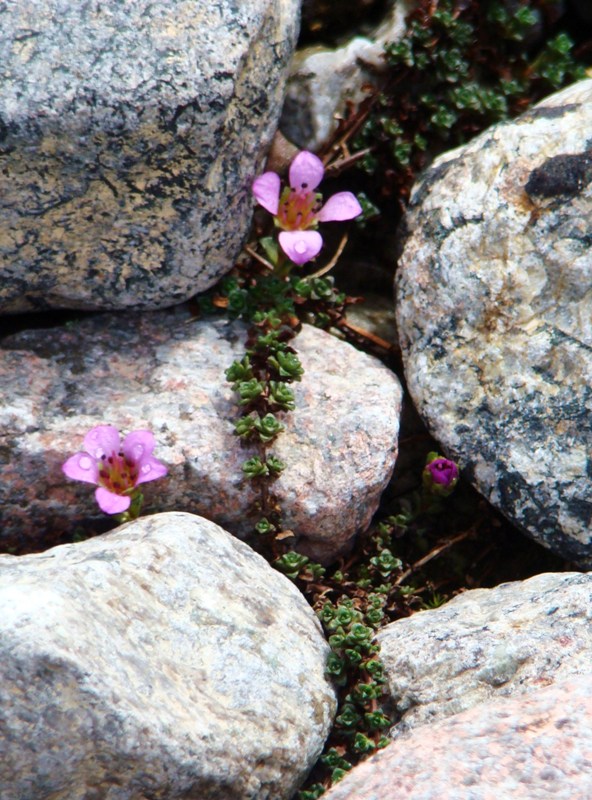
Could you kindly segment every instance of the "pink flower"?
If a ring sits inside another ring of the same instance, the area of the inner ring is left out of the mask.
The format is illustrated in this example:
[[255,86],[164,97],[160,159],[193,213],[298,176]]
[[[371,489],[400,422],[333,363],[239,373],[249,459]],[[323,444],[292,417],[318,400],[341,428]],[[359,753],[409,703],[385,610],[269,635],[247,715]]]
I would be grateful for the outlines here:
[[447,496],[452,492],[458,481],[459,475],[459,470],[456,463],[446,458],[438,456],[435,454],[430,454],[423,473],[424,485],[433,492],[442,496]]
[[115,427],[108,425],[99,425],[90,430],[84,438],[84,451],[71,456],[61,467],[67,477],[97,485],[95,496],[101,510],[108,514],[117,514],[127,511],[131,503],[131,496],[138,485],[165,476],[168,470],[163,464],[151,455],[155,445],[154,435],[149,430],[139,430],[128,433],[121,444],[119,431]]
[[324,174],[324,168],[320,158],[307,151],[302,151],[292,161],[289,171],[289,185],[281,191],[281,181],[279,175],[273,172],[267,172],[255,179],[252,186],[253,193],[259,204],[274,216],[276,225],[282,230],[278,238],[281,248],[294,263],[301,265],[316,257],[322,247],[323,241],[321,234],[315,230],[319,222],[351,220],[361,213],[362,209],[356,197],[350,192],[340,192],[330,197],[326,203],[322,206],[322,195],[314,191],[320,183]]

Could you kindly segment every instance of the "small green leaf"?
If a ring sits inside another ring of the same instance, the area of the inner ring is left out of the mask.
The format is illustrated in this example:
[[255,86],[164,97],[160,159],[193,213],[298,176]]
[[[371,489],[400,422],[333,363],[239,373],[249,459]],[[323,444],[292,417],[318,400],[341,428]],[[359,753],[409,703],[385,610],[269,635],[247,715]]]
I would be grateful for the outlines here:
[[235,422],[234,431],[236,435],[243,439],[248,439],[251,435],[253,431],[255,424],[255,420],[250,416],[241,417],[241,418]]
[[369,645],[374,633],[372,629],[360,623],[356,623],[352,625],[350,630],[345,639],[346,643],[352,647]]
[[375,659],[365,662],[364,668],[372,677],[376,681],[382,680],[384,673],[384,666],[382,662],[377,659]]
[[364,754],[373,752],[376,748],[374,741],[358,731],[355,736],[353,741],[352,748],[355,752]]
[[360,715],[352,704],[344,704],[341,713],[335,718],[336,725],[343,728],[350,729],[354,729],[361,721],[361,717]]
[[441,107],[436,113],[432,115],[431,120],[432,125],[441,131],[448,131],[457,121],[457,115],[453,112],[443,107]]
[[376,568],[382,577],[388,577],[392,572],[401,568],[402,564],[401,560],[395,557],[390,550],[384,548],[379,555],[370,558],[370,564]]
[[320,784],[314,784],[307,790],[303,790],[299,791],[298,796],[298,800],[317,800],[325,793],[326,789]]
[[278,458],[274,456],[268,456],[266,460],[266,465],[268,469],[269,473],[275,476],[279,475],[285,468],[285,463]]
[[327,674],[337,681],[343,677],[346,677],[346,662],[336,654],[332,652],[328,655],[326,669]]
[[369,712],[364,714],[364,721],[367,727],[371,731],[383,730],[390,727],[392,723],[390,719],[379,711]]
[[279,250],[278,242],[273,237],[262,237],[259,241],[269,262],[275,266],[278,264]]
[[300,571],[309,561],[308,557],[295,552],[290,552],[285,554],[273,562],[273,566],[284,574],[293,579],[297,578]]
[[361,664],[362,660],[362,655],[356,650],[349,648],[344,649],[344,654],[347,660],[351,667],[357,667]]
[[265,518],[262,518],[255,526],[256,532],[262,535],[266,535],[272,533],[276,530],[276,527],[272,524]]
[[269,381],[269,399],[283,410],[293,410],[295,407],[295,399],[294,392],[285,383],[276,381]]
[[277,371],[280,377],[288,378],[294,380],[300,380],[304,371],[298,358],[294,353],[288,352],[279,352],[274,356],[268,356],[267,363]]
[[263,383],[254,378],[250,380],[239,382],[236,388],[236,390],[240,397],[239,404],[245,405],[251,402],[260,396],[263,392],[265,387]]
[[285,429],[272,413],[268,413],[262,418],[258,418],[254,420],[254,427],[258,434],[260,441],[264,443],[268,443],[274,439],[277,435]]
[[269,470],[266,464],[262,462],[259,457],[253,457],[244,462],[242,466],[242,469],[246,476],[252,479],[262,477],[269,475]]
[[332,621],[335,615],[336,611],[335,607],[331,603],[327,602],[318,613],[319,618],[322,622],[326,624]]
[[333,770],[331,776],[331,780],[333,784],[337,783],[344,778],[347,773],[347,771],[342,768],[338,767]]
[[241,361],[234,361],[230,367],[225,372],[226,379],[230,382],[249,381],[253,376],[250,360],[248,355],[245,355]]

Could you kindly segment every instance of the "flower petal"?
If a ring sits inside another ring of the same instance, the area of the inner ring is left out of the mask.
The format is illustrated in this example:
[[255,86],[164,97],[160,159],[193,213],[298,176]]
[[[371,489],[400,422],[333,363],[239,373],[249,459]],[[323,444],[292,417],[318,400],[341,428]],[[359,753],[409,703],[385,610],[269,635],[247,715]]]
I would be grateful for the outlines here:
[[321,249],[323,242],[320,232],[308,230],[309,231],[282,231],[278,237],[280,245],[288,257],[297,265],[301,265],[316,257]]
[[95,497],[99,506],[104,513],[112,514],[122,513],[128,509],[131,503],[131,497],[124,495],[118,495],[113,493],[102,487],[99,487],[95,492]]
[[107,455],[118,452],[120,448],[120,438],[119,431],[114,426],[106,425],[101,425],[93,428],[87,433],[84,439],[84,447],[87,453],[96,458],[101,458],[102,455]]
[[155,441],[154,436],[150,430],[137,430],[129,433],[124,439],[122,448],[125,458],[135,463],[139,462],[145,457],[150,455],[154,449],[155,445]]
[[299,192],[303,190],[314,190],[320,183],[324,174],[324,167],[321,160],[315,155],[307,151],[302,151],[292,161],[289,171],[289,179],[290,187]]
[[279,175],[274,172],[266,172],[254,180],[252,186],[252,191],[258,203],[274,216],[277,214],[279,206],[280,190],[281,181]]
[[96,484],[98,480],[98,468],[96,460],[86,452],[79,452],[69,458],[62,466],[62,470],[66,476],[72,479],[87,482],[92,484]]
[[318,220],[323,222],[332,221],[342,221],[352,219],[362,213],[362,207],[352,192],[339,192],[328,199],[316,216]]
[[136,481],[136,485],[158,479],[165,476],[168,472],[167,467],[154,457],[148,455],[139,462],[139,473]]

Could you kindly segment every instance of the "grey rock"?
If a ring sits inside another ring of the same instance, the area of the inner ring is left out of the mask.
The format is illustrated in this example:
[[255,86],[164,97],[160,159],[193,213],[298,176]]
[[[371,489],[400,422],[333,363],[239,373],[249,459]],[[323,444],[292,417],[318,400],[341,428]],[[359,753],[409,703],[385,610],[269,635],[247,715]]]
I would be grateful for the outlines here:
[[3,745],[0,766],[0,800],[79,800],[91,798],[114,800],[197,798],[204,799],[290,798],[321,751],[335,708],[334,692],[324,675],[328,647],[314,614],[298,590],[251,549],[211,522],[188,514],[170,513],[140,519],[102,537],[24,557],[0,556],[0,732]]
[[412,0],[393,0],[385,20],[368,36],[356,36],[340,47],[330,48],[315,45],[298,51],[293,58],[286,87],[285,97],[280,126],[283,133],[302,148],[317,150],[328,138],[337,126],[337,118],[344,115],[348,101],[357,105],[368,96],[363,87],[368,82],[375,82],[377,75],[385,69],[384,54],[384,43],[397,41],[405,32],[405,18],[413,6]]
[[113,309],[135,307],[156,308],[169,306],[209,287],[230,268],[248,231],[253,203],[249,190],[278,122],[286,68],[294,47],[298,23],[299,0],[232,0],[171,3],[164,0],[72,3],[67,0],[24,0],[0,6],[0,312],[9,313],[47,308]]
[[514,696],[578,675],[592,673],[592,632],[590,628],[590,611],[592,599],[592,575],[577,573],[546,573],[524,581],[503,584],[493,589],[478,589],[465,592],[438,609],[422,612],[387,625],[378,634],[390,697],[401,718],[391,732],[396,738],[412,729],[458,713],[500,697]]
[[327,800],[493,800],[585,800],[592,796],[592,772],[589,767],[592,756],[592,730],[589,721],[592,710],[592,677],[589,673],[559,684],[539,689],[518,697],[499,700],[414,731],[408,738],[398,740],[377,755],[358,766],[323,797]]
[[[1,549],[31,547],[40,536],[56,536],[79,525],[97,528],[105,518],[96,506],[92,485],[67,480],[59,468],[66,458],[81,449],[83,437],[95,424],[113,424],[122,431],[150,428],[158,441],[155,456],[169,465],[169,477],[145,485],[147,509],[194,512],[213,520],[236,535],[245,536],[261,516],[248,516],[257,497],[240,469],[244,461],[256,452],[243,446],[233,432],[239,413],[237,398],[225,378],[225,370],[245,353],[244,324],[195,319],[184,309],[166,312],[98,315],[63,328],[19,333],[0,342],[0,538]],[[286,428],[271,449],[287,466],[272,488],[282,504],[284,527],[295,532],[294,547],[318,560],[329,561],[348,549],[354,536],[368,526],[395,464],[402,389],[395,375],[376,360],[314,327],[304,326],[294,343],[305,370],[302,382],[294,384],[297,409],[282,416]]]
[[587,79],[547,99],[515,121],[492,128],[462,148],[444,155],[425,173],[414,188],[405,223],[407,234],[397,276],[397,317],[409,392],[435,439],[460,463],[467,478],[506,516],[538,542],[585,568],[592,564],[592,353],[592,259],[589,236],[592,225],[592,81]]

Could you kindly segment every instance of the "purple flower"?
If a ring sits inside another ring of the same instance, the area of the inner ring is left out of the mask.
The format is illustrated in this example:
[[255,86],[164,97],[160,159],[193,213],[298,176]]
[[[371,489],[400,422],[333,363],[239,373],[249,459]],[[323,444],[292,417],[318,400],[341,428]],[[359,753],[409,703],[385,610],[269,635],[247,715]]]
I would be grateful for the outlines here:
[[253,193],[259,204],[274,216],[275,223],[281,230],[278,239],[282,250],[294,263],[301,265],[316,257],[322,247],[323,241],[321,234],[315,230],[319,222],[351,220],[363,212],[357,198],[350,192],[340,192],[330,197],[326,203],[322,206],[322,195],[314,191],[320,183],[324,174],[323,164],[317,156],[307,151],[302,151],[292,161],[289,171],[289,185],[281,191],[281,180],[276,172],[267,172],[255,179],[252,186]]
[[446,458],[437,456],[428,460],[423,472],[424,484],[427,488],[436,494],[445,496],[451,493],[458,482],[459,470],[456,463]]
[[84,451],[71,456],[61,467],[67,477],[97,485],[95,497],[101,510],[108,514],[118,514],[128,510],[134,490],[141,484],[167,475],[167,468],[159,461],[151,455],[155,445],[154,435],[149,430],[139,430],[128,433],[121,444],[119,431],[115,427],[108,425],[100,425],[91,429],[84,438]]

